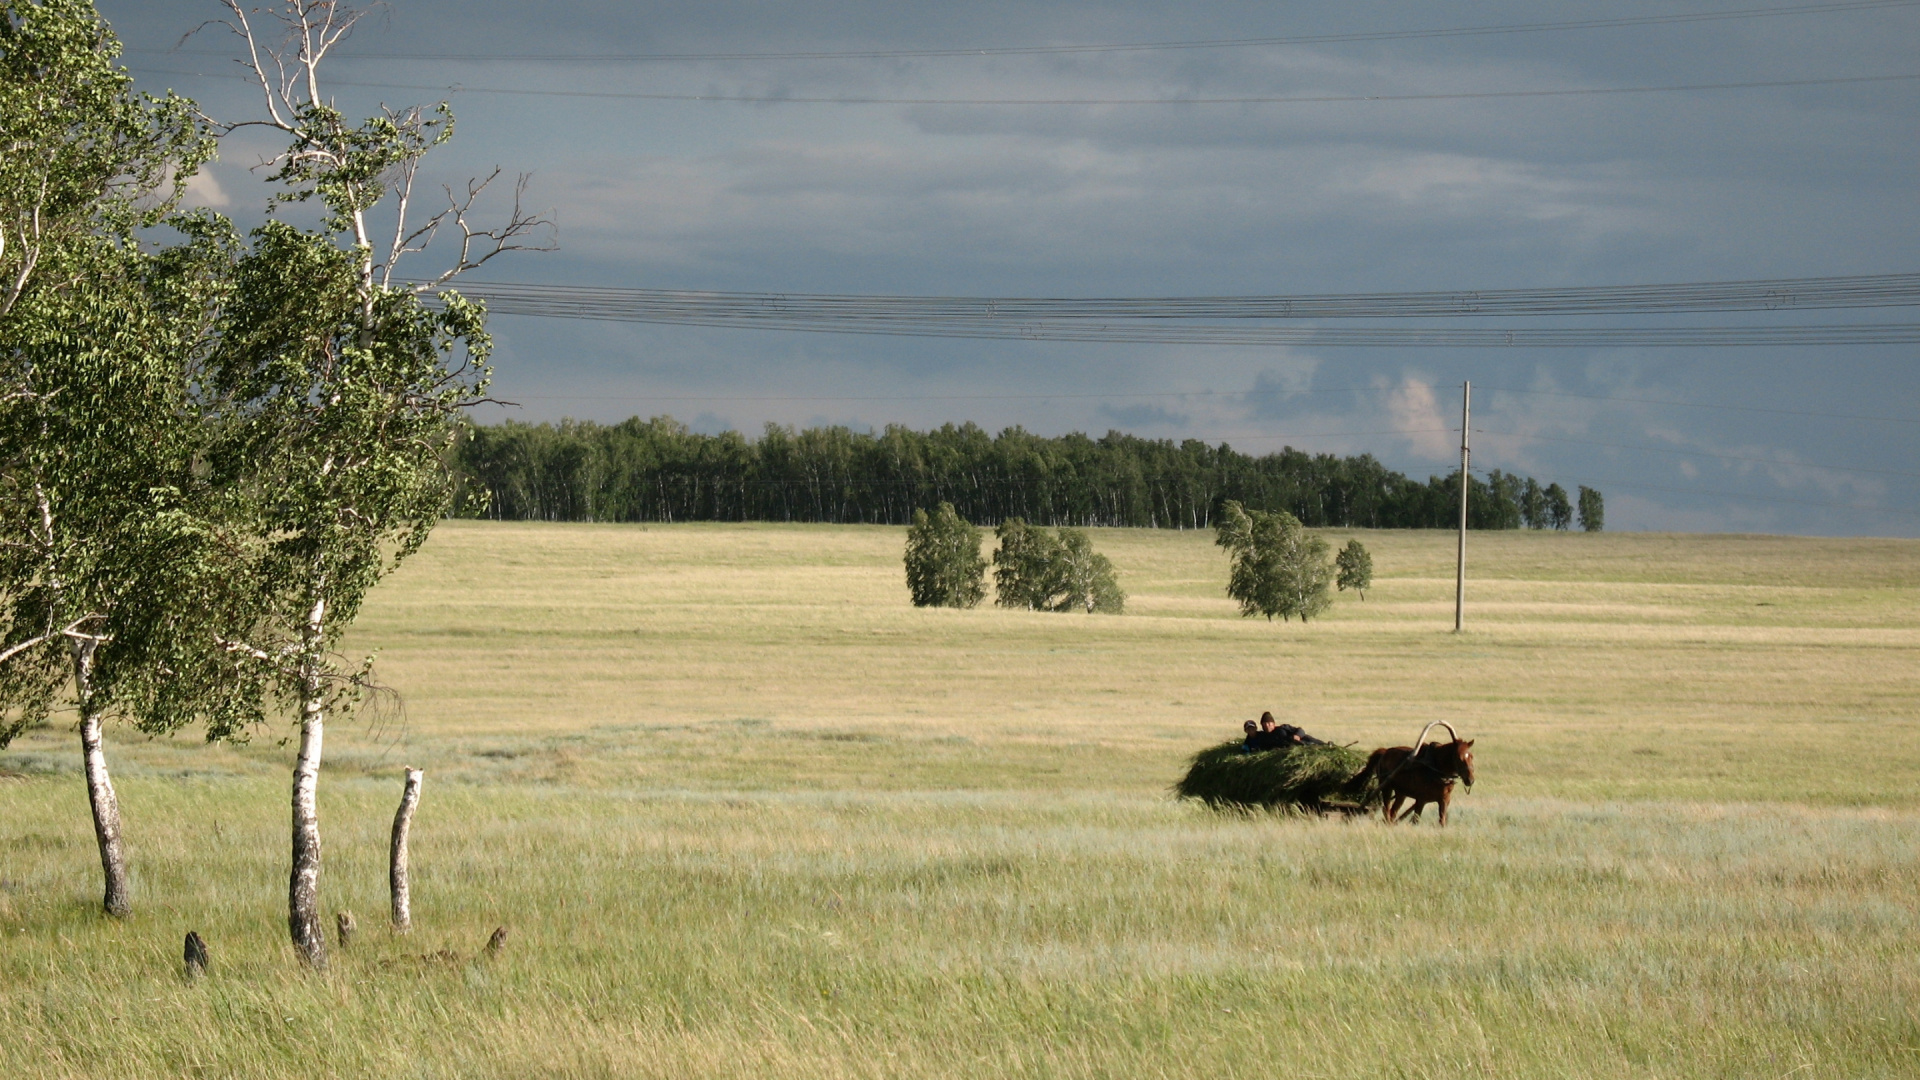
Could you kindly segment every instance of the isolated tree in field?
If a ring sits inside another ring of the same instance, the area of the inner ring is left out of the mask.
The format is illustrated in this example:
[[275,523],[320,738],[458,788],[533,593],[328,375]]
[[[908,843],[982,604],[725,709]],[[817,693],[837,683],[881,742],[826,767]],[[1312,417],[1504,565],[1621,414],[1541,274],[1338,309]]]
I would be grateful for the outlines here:
[[1570,528],[1573,521],[1573,509],[1566,491],[1557,483],[1552,483],[1544,490],[1548,522],[1553,529],[1564,531]]
[[[103,906],[113,916],[130,911],[119,809],[104,753],[103,721],[170,674],[154,668],[164,638],[192,617],[195,576],[172,565],[195,543],[186,508],[194,484],[191,463],[198,426],[190,387],[226,252],[212,221],[183,224],[195,239],[161,253],[145,250],[136,236],[168,216],[214,143],[188,101],[138,98],[128,75],[112,63],[120,48],[88,0],[0,0],[0,538],[0,747],[57,708],[72,706],[78,715],[89,801],[105,882]],[[182,704],[194,697],[183,682],[172,691]]]
[[1083,530],[1061,528],[1053,535],[1018,518],[1008,518],[995,530],[999,545],[993,556],[997,606],[1040,611],[1080,611],[1118,614],[1123,610],[1125,597],[1109,559],[1093,550],[1090,539]]
[[1601,491],[1581,485],[1578,489],[1578,509],[1580,526],[1584,531],[1593,532],[1603,531],[1604,523],[1604,504]]
[[1065,589],[1063,560],[1059,556],[1059,542],[1043,528],[1029,524],[1019,517],[1004,519],[996,530],[997,547],[991,559],[994,567],[995,603],[1000,607],[1031,610],[1046,610],[1051,599]]
[[981,534],[979,530],[959,517],[950,503],[941,502],[931,516],[924,509],[917,509],[909,529],[905,555],[907,581],[914,606],[973,608],[984,598],[984,575],[987,563],[980,555]]
[[1107,557],[1094,551],[1088,536],[1083,530],[1060,528],[1058,532],[1058,550],[1064,587],[1050,610],[1082,610],[1089,613],[1120,614],[1124,611],[1125,594],[1118,584],[1115,569]]
[[[241,260],[210,364],[209,385],[229,411],[208,457],[214,477],[256,543],[232,574],[234,622],[223,636],[239,697],[292,707],[300,716],[300,741],[293,782],[289,930],[307,963],[323,967],[327,957],[318,899],[321,848],[315,800],[326,716],[369,686],[369,667],[342,663],[335,650],[370,587],[422,545],[456,490],[445,459],[467,408],[485,399],[488,347],[483,310],[444,290],[430,309],[421,296],[506,251],[551,245],[531,241],[548,223],[521,211],[517,189],[511,218],[500,229],[476,230],[467,216],[491,179],[470,183],[436,215],[416,225],[408,216],[422,159],[453,132],[450,108],[391,110],[352,126],[320,90],[319,65],[363,13],[330,0],[289,0],[270,10],[283,36],[264,42],[238,0],[224,0],[265,99],[265,117],[225,128],[266,127],[289,137],[289,148],[271,163],[279,202],[319,201],[325,211],[319,232],[305,232],[276,221],[254,233],[252,251]],[[460,234],[451,265],[427,284],[396,283],[396,265],[444,228]],[[394,225],[376,239],[372,213],[384,205]]]
[[1333,578],[1326,541],[1308,534],[1295,517],[1285,512],[1248,511],[1237,501],[1224,502],[1216,527],[1216,543],[1228,551],[1232,563],[1227,593],[1240,603],[1243,615],[1281,616],[1285,620],[1297,615],[1304,621],[1323,612],[1331,603],[1329,591]]
[[1336,583],[1339,590],[1354,589],[1364,601],[1366,589],[1370,588],[1373,574],[1373,566],[1370,553],[1356,538],[1348,542],[1337,554],[1335,558],[1337,573]]

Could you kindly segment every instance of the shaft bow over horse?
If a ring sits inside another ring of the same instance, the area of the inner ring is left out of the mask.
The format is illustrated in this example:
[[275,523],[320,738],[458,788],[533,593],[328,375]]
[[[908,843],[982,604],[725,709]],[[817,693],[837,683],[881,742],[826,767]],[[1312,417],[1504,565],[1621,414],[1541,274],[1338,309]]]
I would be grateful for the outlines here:
[[[1449,723],[1434,720],[1423,729],[1415,745],[1375,749],[1366,765],[1347,786],[1350,791],[1362,791],[1371,778],[1378,783],[1384,817],[1389,824],[1400,818],[1402,804],[1412,800],[1411,817],[1417,821],[1427,803],[1438,804],[1438,824],[1446,825],[1451,795],[1456,781],[1463,782],[1470,791],[1474,782],[1472,740],[1461,740]],[[1423,742],[1434,726],[1446,727],[1452,742]]]

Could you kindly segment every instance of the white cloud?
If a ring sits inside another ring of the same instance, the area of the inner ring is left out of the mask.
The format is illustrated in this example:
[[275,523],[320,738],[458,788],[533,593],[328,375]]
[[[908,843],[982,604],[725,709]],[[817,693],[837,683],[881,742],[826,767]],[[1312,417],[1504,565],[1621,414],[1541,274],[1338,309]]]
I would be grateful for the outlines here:
[[190,208],[201,207],[219,210],[227,209],[231,204],[231,199],[218,180],[209,170],[203,168],[189,179],[185,187],[182,205]]
[[1430,383],[1411,377],[1403,377],[1397,386],[1393,386],[1386,399],[1387,414],[1395,428],[1416,452],[1431,457],[1441,457],[1457,445],[1456,434],[1450,431],[1448,415],[1441,407]]

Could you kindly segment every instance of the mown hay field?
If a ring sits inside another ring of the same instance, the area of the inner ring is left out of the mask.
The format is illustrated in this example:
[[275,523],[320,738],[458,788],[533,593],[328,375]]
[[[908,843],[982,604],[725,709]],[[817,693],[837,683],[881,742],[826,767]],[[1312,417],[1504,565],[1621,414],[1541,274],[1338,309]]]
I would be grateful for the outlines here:
[[[1451,629],[1451,536],[1355,532],[1374,552],[1377,587],[1306,626],[1241,619],[1223,594],[1224,560],[1205,534],[1096,529],[1131,596],[1124,617],[914,609],[905,600],[901,529],[770,525],[592,526],[453,523],[372,597],[355,638],[405,697],[405,712],[334,725],[322,789],[325,903],[359,914],[361,937],[322,977],[300,972],[285,941],[286,779],[292,750],[266,731],[245,748],[114,737],[138,910],[118,924],[96,914],[98,877],[73,734],[56,724],[0,756],[0,1076],[1270,1076],[1914,1076],[1920,1067],[1920,542],[1723,536],[1501,534],[1472,537],[1467,633]],[[1433,718],[1475,737],[1479,782],[1445,829],[1214,811],[1168,796],[1189,757],[1264,710],[1342,744],[1402,744]],[[414,934],[385,934],[385,842],[404,764],[428,770],[414,835]],[[178,977],[180,938],[191,928],[210,942],[212,975],[192,985]],[[475,955],[497,924],[513,930],[497,960]]]

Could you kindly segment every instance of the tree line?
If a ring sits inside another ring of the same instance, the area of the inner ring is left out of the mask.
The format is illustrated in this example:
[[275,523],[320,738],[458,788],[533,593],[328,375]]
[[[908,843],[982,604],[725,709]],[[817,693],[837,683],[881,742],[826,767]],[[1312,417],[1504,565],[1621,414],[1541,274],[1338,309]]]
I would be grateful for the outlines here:
[[[1012,518],[1050,526],[1112,526],[1209,529],[1229,501],[1262,511],[1284,511],[1309,528],[1454,528],[1459,521],[1459,472],[1417,481],[1364,454],[1346,457],[1287,449],[1258,456],[1197,440],[1148,439],[1113,431],[1098,439],[1079,433],[1047,438],[1013,426],[993,435],[971,422],[919,431],[895,424],[871,434],[836,425],[797,429],[770,424],[753,440],[736,431],[702,435],[667,415],[607,425],[577,421],[475,425],[463,435],[452,459],[462,487],[455,513],[502,520],[630,522],[755,521],[910,524],[916,512],[947,503],[965,520],[989,526]],[[1599,491],[1581,486],[1577,505],[1561,485],[1497,470],[1469,478],[1469,526],[1478,529],[1600,529],[1603,503]]]

